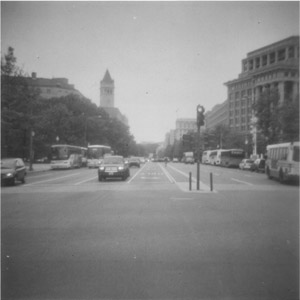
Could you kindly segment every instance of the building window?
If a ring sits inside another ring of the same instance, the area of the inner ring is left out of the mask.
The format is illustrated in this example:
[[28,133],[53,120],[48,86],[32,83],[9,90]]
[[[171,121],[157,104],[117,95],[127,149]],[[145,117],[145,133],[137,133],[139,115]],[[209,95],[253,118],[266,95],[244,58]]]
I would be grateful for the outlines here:
[[295,47],[289,47],[288,50],[288,58],[294,58],[295,53],[294,48]]
[[267,55],[263,55],[262,58],[262,66],[266,66],[267,64]]
[[259,57],[255,59],[255,64],[256,68],[259,68],[260,66],[260,57]]
[[236,92],[235,95],[235,99],[239,99],[239,92]]
[[249,60],[249,70],[253,70],[253,60]]
[[269,55],[270,59],[270,64],[275,63],[275,52],[270,53],[270,57]]
[[278,61],[282,61],[285,60],[285,49],[282,49],[278,51]]

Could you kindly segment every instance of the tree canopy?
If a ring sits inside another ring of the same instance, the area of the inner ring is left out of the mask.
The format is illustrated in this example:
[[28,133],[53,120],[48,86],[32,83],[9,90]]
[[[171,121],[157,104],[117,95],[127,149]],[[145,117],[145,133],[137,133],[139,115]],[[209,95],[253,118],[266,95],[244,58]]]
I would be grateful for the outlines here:
[[73,94],[59,98],[45,99],[41,99],[38,90],[28,86],[21,71],[16,65],[17,58],[14,55],[14,49],[10,46],[7,53],[1,60],[1,133],[2,137],[1,146],[1,157],[17,156],[24,158],[29,158],[29,147],[30,135],[33,130],[34,134],[34,146],[35,158],[47,156],[51,145],[59,142],[60,143],[82,146],[87,146],[88,143],[93,144],[103,144],[110,145],[116,154],[127,156],[127,155],[137,155],[139,150],[134,138],[131,134],[128,126],[115,119],[111,119],[103,109],[97,106],[88,99]]

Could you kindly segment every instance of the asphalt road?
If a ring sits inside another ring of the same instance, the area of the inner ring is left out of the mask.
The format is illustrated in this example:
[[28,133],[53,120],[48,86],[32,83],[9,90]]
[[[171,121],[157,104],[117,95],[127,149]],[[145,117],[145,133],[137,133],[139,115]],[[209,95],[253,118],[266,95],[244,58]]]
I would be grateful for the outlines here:
[[[171,164],[147,163],[139,169],[131,169],[131,176],[125,182],[117,180],[98,182],[96,169],[78,169],[67,171],[35,172],[28,177],[25,185],[19,184],[13,187],[1,187],[2,299],[261,299],[299,299],[299,187],[268,180],[264,174],[200,165],[201,184],[198,192],[194,181],[190,192],[188,179],[189,171],[196,178],[196,165]],[[210,177],[213,173],[213,192],[210,191]]]

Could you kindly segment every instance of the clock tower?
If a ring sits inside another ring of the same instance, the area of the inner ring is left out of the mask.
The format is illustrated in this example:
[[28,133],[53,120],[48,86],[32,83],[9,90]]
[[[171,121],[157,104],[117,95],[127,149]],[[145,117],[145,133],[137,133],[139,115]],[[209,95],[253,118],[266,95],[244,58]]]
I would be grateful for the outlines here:
[[100,83],[100,106],[103,107],[114,107],[114,79],[113,81],[108,70],[106,70],[104,77]]

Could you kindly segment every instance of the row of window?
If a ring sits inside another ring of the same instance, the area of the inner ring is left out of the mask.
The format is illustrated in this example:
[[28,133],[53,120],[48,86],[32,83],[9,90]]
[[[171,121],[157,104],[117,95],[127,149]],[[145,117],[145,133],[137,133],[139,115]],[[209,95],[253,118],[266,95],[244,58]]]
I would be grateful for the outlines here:
[[[244,116],[242,116],[240,117],[236,116],[235,118],[230,118],[229,123],[230,125],[242,123],[246,123],[246,119],[248,124],[249,123],[250,125],[251,119],[251,115],[246,116],[248,117]],[[240,121],[242,122],[239,122]]]
[[232,128],[235,128],[237,130],[246,131],[250,131],[251,129],[251,125],[247,124],[249,125],[242,124],[244,125],[237,124],[233,125],[235,124],[230,124],[231,129]]
[[281,148],[276,148],[270,149],[270,150],[268,154],[268,158],[278,160],[287,160],[288,152],[288,147],[279,147]]
[[247,103],[248,108],[249,107],[253,106],[252,105],[252,99],[247,99],[247,102],[246,99],[242,99],[241,101],[235,100],[237,101],[231,101],[229,104],[229,108],[232,109],[232,108],[242,106],[240,107],[245,107]]
[[242,115],[248,114],[250,117],[252,114],[252,110],[248,110],[248,111],[244,108],[240,109],[242,110],[234,109],[236,110],[230,110],[229,112],[229,116],[232,117],[235,115],[237,116],[241,114]]
[[241,98],[251,98],[252,94],[252,89],[248,89],[246,90],[238,91],[234,93],[230,93],[229,96],[229,100],[233,100],[235,99],[237,100]]
[[[279,49],[280,50],[276,51],[251,59],[243,61],[243,70],[244,72],[249,71],[272,64],[276,62],[278,62],[283,61],[287,59],[291,59],[296,57],[296,53],[295,48],[296,47],[292,46],[291,47]],[[297,49],[298,51],[299,52],[299,46]],[[299,53],[298,54],[299,57]]]

